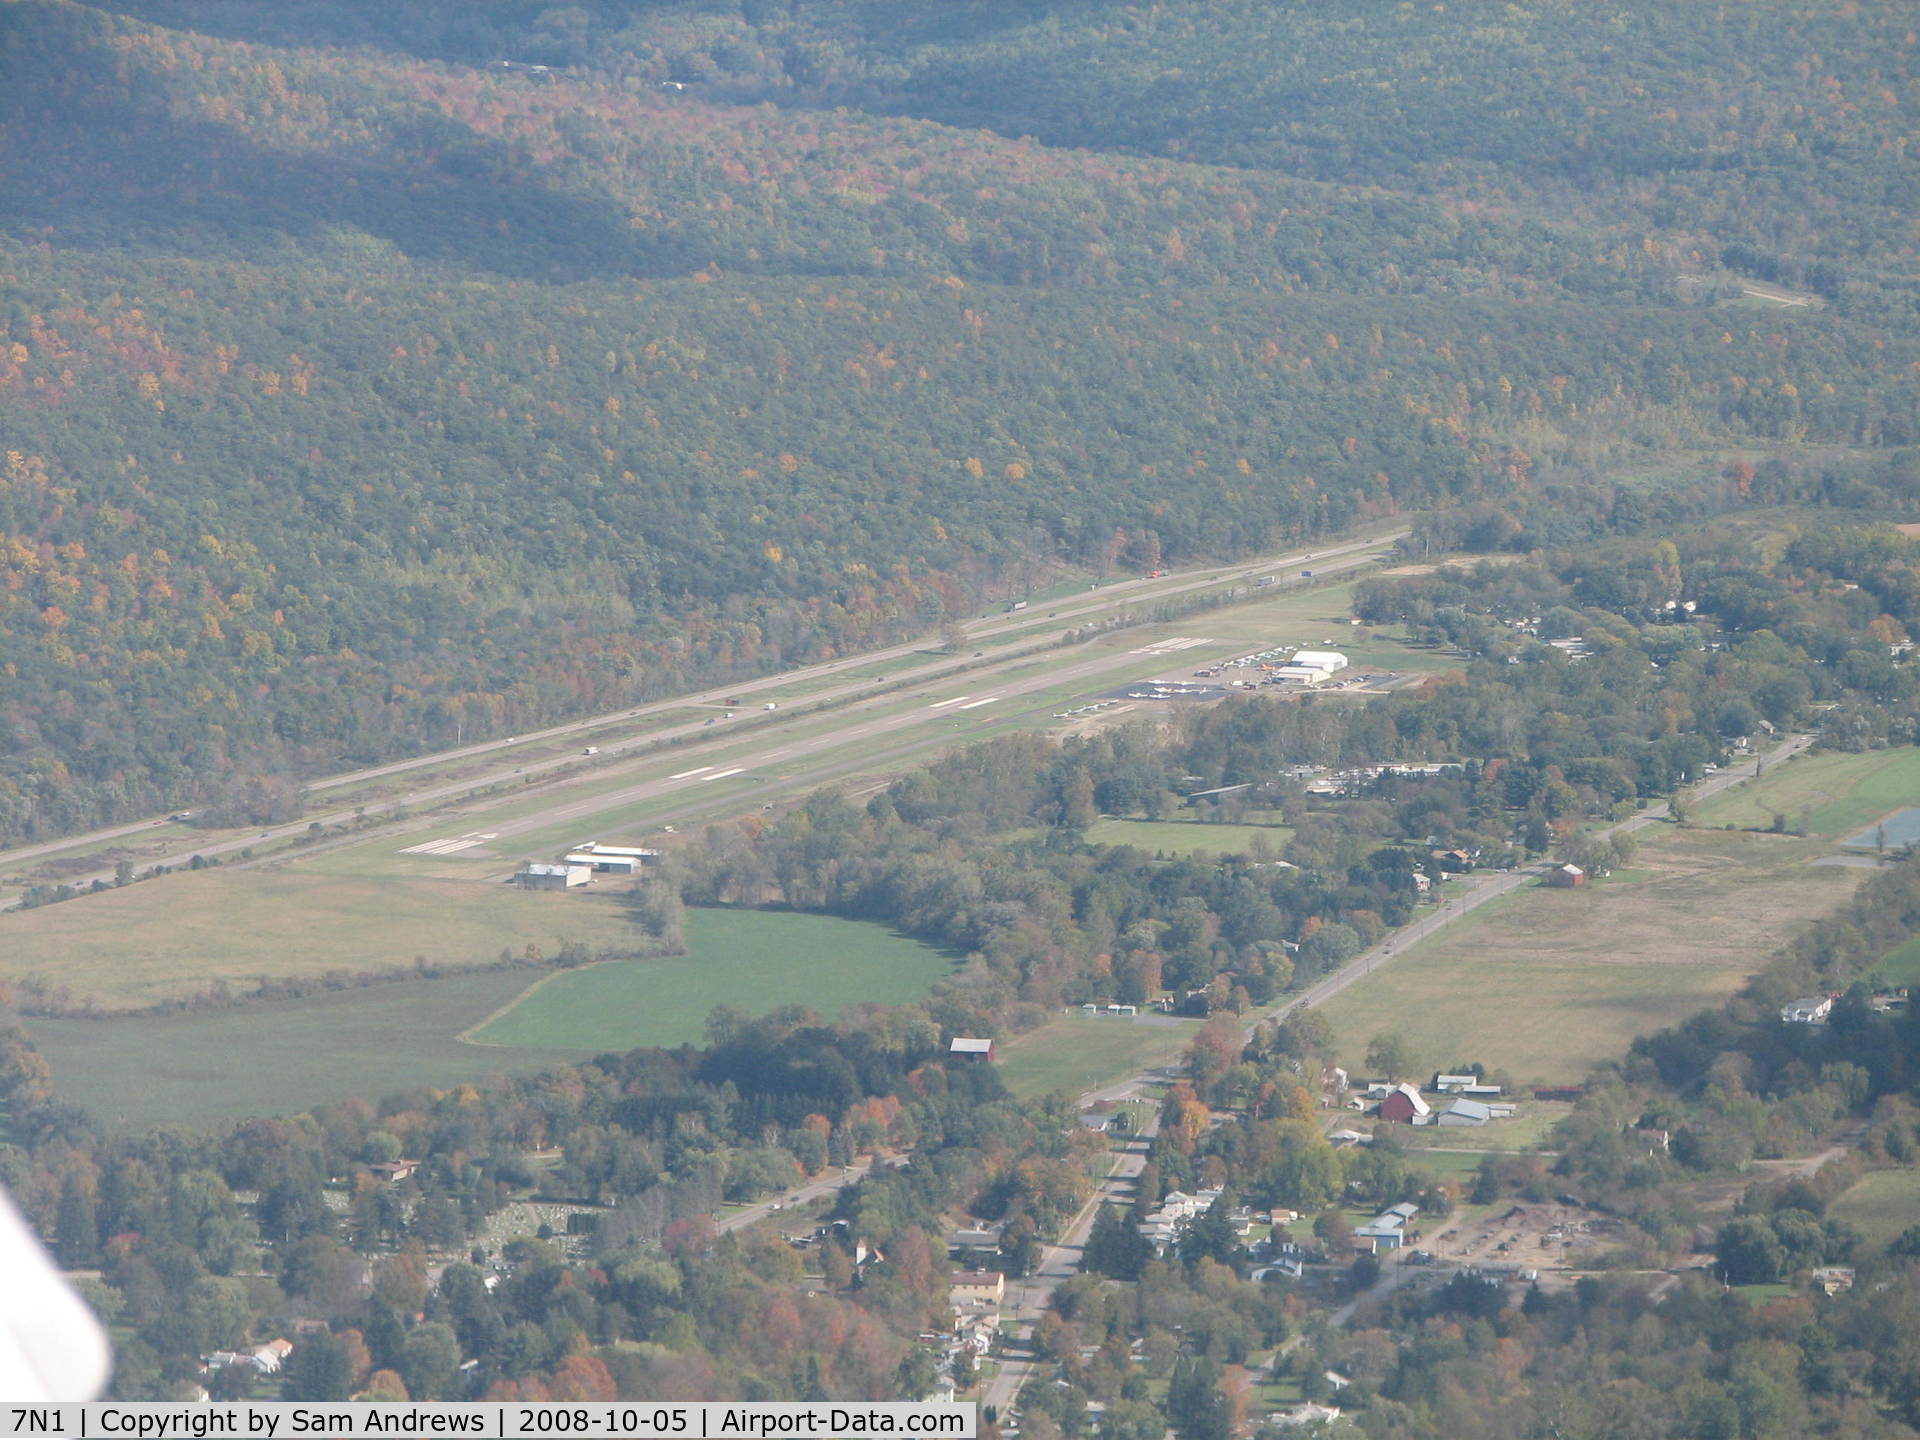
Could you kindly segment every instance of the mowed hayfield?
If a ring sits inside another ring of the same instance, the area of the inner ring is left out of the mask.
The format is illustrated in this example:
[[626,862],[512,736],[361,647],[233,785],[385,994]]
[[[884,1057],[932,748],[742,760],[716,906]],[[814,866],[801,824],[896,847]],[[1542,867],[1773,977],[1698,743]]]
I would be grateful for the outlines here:
[[708,1013],[724,1003],[757,1015],[785,1005],[803,1005],[829,1017],[848,1005],[863,1002],[902,1004],[920,1000],[954,965],[956,957],[875,924],[807,913],[705,908],[687,912],[687,955],[605,963],[554,975],[474,1030],[466,1038],[485,1046],[603,1051],[701,1042]]
[[1596,1063],[1621,1056],[1635,1037],[1671,1025],[1731,995],[1799,925],[1838,906],[1870,871],[1808,864],[1830,848],[1822,841],[1750,833],[1664,829],[1643,833],[1632,880],[1608,880],[1574,891],[1531,887],[1472,913],[1319,1008],[1335,1030],[1344,1062],[1357,1067],[1371,1037],[1384,1031],[1404,1034],[1424,1068],[1477,1061],[1506,1069],[1520,1082],[1577,1082]]
[[1904,1168],[1869,1173],[1832,1201],[1827,1215],[1853,1225],[1869,1242],[1884,1245],[1910,1227],[1920,1226],[1920,1168]]
[[1902,747],[1853,753],[1805,753],[1779,765],[1755,781],[1745,782],[1702,804],[1696,817],[1697,823],[1767,828],[1777,814],[1784,816],[1789,826],[1799,825],[1804,815],[1810,833],[1833,838],[1845,836],[1900,808],[1920,804],[1920,748]]
[[1201,1022],[1170,1017],[1088,1018],[1075,1012],[996,1045],[998,1074],[1014,1095],[1025,1100],[1061,1090],[1077,1093],[1127,1076],[1131,1071],[1172,1061],[1183,1053]]
[[[755,1015],[791,1002],[828,1014],[856,1001],[905,1002],[919,999],[952,965],[952,957],[876,925],[808,914],[703,909],[688,912],[690,954],[553,972],[525,965],[435,980],[386,981],[300,999],[209,1012],[29,1021],[30,1034],[51,1065],[59,1098],[84,1107],[114,1129],[213,1123],[249,1115],[286,1113],[354,1097],[373,1099],[417,1087],[445,1088],[640,1046],[700,1042],[711,1008],[728,1003]],[[475,1029],[486,1032],[490,1044],[462,1038]]]
[[462,1044],[456,1035],[526,990],[537,974],[526,966],[441,979],[386,982],[316,996],[215,1012],[90,1019],[31,1019],[27,1024],[32,1040],[49,1062],[58,1099],[81,1106],[114,1130],[140,1130],[159,1125],[200,1126],[247,1116],[293,1112],[354,1097],[373,1099],[421,1086],[448,1088],[496,1073],[533,1070],[579,1057],[573,1052],[506,1051]]
[[596,953],[635,952],[643,942],[618,895],[530,892],[499,884],[425,878],[329,876],[300,871],[231,872],[217,869],[165,878],[0,917],[0,980],[35,977],[105,1011],[140,1009],[202,993],[217,980],[243,991],[259,979],[406,970],[422,957],[430,963],[468,965],[493,961],[504,948],[520,955],[530,943],[551,954],[567,941],[577,941]]

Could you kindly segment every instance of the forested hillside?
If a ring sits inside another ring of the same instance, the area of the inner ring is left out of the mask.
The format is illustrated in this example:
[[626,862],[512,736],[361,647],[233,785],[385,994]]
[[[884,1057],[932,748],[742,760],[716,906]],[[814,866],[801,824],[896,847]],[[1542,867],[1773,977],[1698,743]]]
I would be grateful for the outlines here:
[[[929,625],[1055,566],[1141,566],[1252,551],[1370,517],[1513,494],[1663,451],[1723,443],[1897,445],[1914,441],[1920,343],[1897,305],[1856,303],[1907,264],[1911,223],[1896,194],[1911,90],[1885,5],[1796,19],[1755,42],[1692,6],[1620,26],[1621,66],[1597,59],[1605,12],[1551,7],[1493,36],[1422,12],[1406,45],[1363,16],[1344,29],[1272,6],[903,6],[275,7],[14,0],[0,7],[0,710],[0,843],[186,800],[250,772],[286,775],[513,729],[697,680],[823,656]],[[1734,308],[1709,205],[1680,215],[1664,170],[1632,149],[1656,131],[1747,238],[1837,300],[1824,312]],[[1305,134],[1304,66],[1351,78],[1372,45],[1399,56],[1365,83],[1327,79],[1312,125],[1347,136],[1344,162]],[[1793,185],[1759,186],[1756,156],[1813,148]],[[1553,107],[1509,87],[1556,84]],[[1608,157],[1575,174],[1567,147]],[[1568,97],[1590,84],[1590,125]]]

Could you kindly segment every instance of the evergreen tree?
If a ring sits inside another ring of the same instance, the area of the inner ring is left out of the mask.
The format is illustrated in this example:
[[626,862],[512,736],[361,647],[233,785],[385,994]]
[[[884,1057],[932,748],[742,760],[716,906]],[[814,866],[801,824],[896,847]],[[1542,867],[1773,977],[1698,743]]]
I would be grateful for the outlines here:
[[1126,1212],[1116,1206],[1102,1205],[1085,1247],[1083,1263],[1086,1270],[1122,1280],[1135,1280],[1153,1253],[1152,1246],[1128,1219]]
[[69,1268],[89,1267],[98,1263],[100,1256],[97,1213],[93,1190],[77,1176],[69,1175],[63,1185],[56,1220],[56,1233],[59,1257],[63,1265]]
[[1179,1243],[1179,1252],[1182,1259],[1190,1263],[1205,1257],[1223,1264],[1232,1264],[1239,1249],[1239,1240],[1234,1228],[1228,1194],[1223,1193],[1213,1201],[1206,1211],[1185,1228]]
[[1221,1385],[1222,1371],[1216,1361],[1203,1357],[1182,1357],[1176,1365],[1169,1384],[1166,1406],[1169,1418],[1182,1440],[1229,1440],[1232,1429],[1230,1404]]
[[296,1346],[288,1358],[283,1398],[290,1401],[323,1401],[348,1399],[352,1391],[352,1364],[346,1348],[337,1338],[330,1335],[315,1335]]

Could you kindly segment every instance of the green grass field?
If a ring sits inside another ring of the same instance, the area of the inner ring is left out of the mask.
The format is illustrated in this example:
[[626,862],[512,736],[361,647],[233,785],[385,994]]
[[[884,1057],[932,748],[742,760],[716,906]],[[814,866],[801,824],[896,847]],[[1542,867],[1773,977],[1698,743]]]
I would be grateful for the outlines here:
[[1876,1171],[1865,1176],[1833,1201],[1827,1213],[1854,1226],[1872,1244],[1886,1244],[1909,1227],[1920,1225],[1920,1167]]
[[1277,855],[1294,833],[1285,825],[1214,823],[1180,820],[1151,820],[1105,818],[1090,826],[1084,834],[1091,843],[1134,846],[1149,852],[1163,852],[1169,855],[1205,855],[1244,854],[1261,840]]
[[700,908],[687,914],[688,955],[609,963],[556,975],[478,1028],[468,1037],[481,1045],[603,1051],[702,1041],[708,1012],[724,1002],[758,1014],[783,1005],[802,1004],[829,1017],[853,1002],[906,1003],[920,999],[953,964],[953,957],[877,925],[812,914]]
[[143,1129],[158,1125],[198,1126],[250,1115],[296,1111],[353,1097],[377,1097],[420,1086],[446,1087],[578,1058],[574,1053],[490,1049],[461,1043],[454,1037],[524,991],[533,977],[525,967],[443,979],[382,983],[300,1000],[208,1013],[102,1019],[38,1019],[27,1022],[31,1037],[51,1066],[58,1098],[84,1107],[113,1129]]
[[[1549,1143],[1554,1126],[1571,1112],[1573,1106],[1567,1102],[1531,1100],[1524,1092],[1510,1097],[1520,1105],[1519,1112],[1511,1118],[1494,1121],[1483,1127],[1424,1127],[1409,1133],[1420,1138],[1408,1140],[1407,1146],[1409,1157],[1423,1156],[1428,1152],[1422,1146],[1427,1143],[1450,1150],[1485,1152],[1518,1152]],[[1471,1158],[1470,1169],[1478,1165],[1478,1155]]]
[[[948,956],[877,926],[811,915],[698,909],[689,914],[691,955],[538,974],[523,967],[441,979],[386,982],[299,1000],[204,1013],[31,1021],[30,1034],[52,1066],[57,1093],[118,1129],[211,1123],[253,1114],[283,1113],[356,1096],[374,1098],[423,1085],[440,1088],[581,1059],[583,1053],[701,1040],[707,1012],[724,1002],[758,1013],[794,1001],[829,1014],[851,1001],[907,1001],[919,998],[951,964]],[[506,1040],[475,1045],[458,1038],[473,1027],[506,1033]]]
[[1834,838],[1854,832],[1893,810],[1920,803],[1920,748],[1903,747],[1854,753],[1803,754],[1774,768],[1756,781],[1741,784],[1701,805],[1695,823],[1766,828],[1776,814],[1785,815],[1790,826],[1798,823],[1805,812],[1810,833]]
[[1431,1172],[1439,1178],[1462,1181],[1476,1175],[1486,1153],[1493,1152],[1429,1151],[1409,1151],[1408,1163]]
[[1888,953],[1874,969],[1870,978],[1874,984],[1889,987],[1909,987],[1920,986],[1920,936]]
[[1916,937],[1888,953],[1873,970],[1871,977],[1874,983],[1891,987],[1920,985],[1920,937]]
[[571,939],[596,952],[633,952],[642,940],[617,896],[529,892],[502,885],[423,878],[342,877],[296,871],[236,872],[216,869],[166,878],[0,918],[0,979],[40,978],[108,1011],[140,1008],[204,992],[211,982],[223,980],[242,990],[259,978],[405,970],[420,956],[437,963],[474,964],[535,944],[550,953]]
[[1107,1081],[1124,1078],[1130,1069],[1170,1062],[1183,1052],[1200,1022],[1146,1023],[1115,1018],[1090,1019],[1076,1013],[1061,1017],[998,1045],[998,1071],[1009,1089],[1019,1098],[1032,1098],[1062,1089],[1078,1093]]

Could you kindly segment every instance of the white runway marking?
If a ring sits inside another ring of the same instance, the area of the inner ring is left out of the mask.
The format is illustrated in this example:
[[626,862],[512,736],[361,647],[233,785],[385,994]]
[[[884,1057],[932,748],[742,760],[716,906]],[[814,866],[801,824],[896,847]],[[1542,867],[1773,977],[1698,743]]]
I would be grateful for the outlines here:
[[678,780],[701,774],[714,768],[709,765],[696,768],[674,774],[667,778]]
[[959,706],[959,710],[968,710],[996,702],[1000,697],[987,697]]
[[957,704],[969,698],[966,694],[934,703],[927,708],[938,710]]
[[697,783],[704,783],[745,773],[746,767],[736,767],[703,776]]
[[1172,637],[1171,638],[1129,651],[1130,654],[1154,655],[1183,650],[1214,643],[1209,637]]
[[480,846],[486,841],[497,838],[497,833],[471,832],[465,836],[426,842],[402,849],[400,854],[449,855]]

